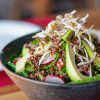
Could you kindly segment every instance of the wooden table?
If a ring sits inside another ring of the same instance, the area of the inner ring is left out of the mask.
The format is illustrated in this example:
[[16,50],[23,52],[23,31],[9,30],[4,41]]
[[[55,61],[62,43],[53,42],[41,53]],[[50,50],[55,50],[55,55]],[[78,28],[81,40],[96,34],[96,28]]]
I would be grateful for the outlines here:
[[11,85],[4,87],[0,88],[0,100],[29,100],[27,96],[18,88],[17,87],[16,85]]
[[[0,100],[28,100],[28,99],[25,94],[18,89],[16,85],[11,85],[9,86],[8,86],[0,88]],[[100,9],[93,9],[95,10],[91,10],[79,11],[77,15],[81,15],[82,16],[86,14],[87,13],[89,13],[90,17],[89,16],[87,27],[91,27],[91,25],[94,25],[95,30],[96,29],[100,29],[100,18],[99,20],[100,14]]]

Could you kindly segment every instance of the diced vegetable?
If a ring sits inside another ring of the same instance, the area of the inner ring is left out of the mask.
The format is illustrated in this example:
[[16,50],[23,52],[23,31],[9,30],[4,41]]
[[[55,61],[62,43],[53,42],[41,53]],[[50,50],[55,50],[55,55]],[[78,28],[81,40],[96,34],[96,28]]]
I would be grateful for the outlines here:
[[14,62],[14,66],[21,58],[22,57],[17,57],[19,58],[14,59],[13,64]]
[[56,66],[60,71],[63,67],[64,65],[64,63],[61,58],[57,61]]

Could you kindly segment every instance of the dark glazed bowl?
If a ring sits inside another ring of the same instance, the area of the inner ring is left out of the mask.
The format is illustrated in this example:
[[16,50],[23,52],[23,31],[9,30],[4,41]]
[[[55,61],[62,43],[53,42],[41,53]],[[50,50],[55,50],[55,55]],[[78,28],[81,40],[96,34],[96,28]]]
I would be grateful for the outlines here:
[[59,84],[55,84],[43,82],[33,80],[25,78],[16,74],[9,70],[9,69],[6,65],[9,60],[11,56],[11,55],[15,55],[20,53],[21,51],[21,49],[24,43],[30,41],[32,38],[33,34],[25,36],[24,36],[17,39],[8,44],[2,51],[4,52],[2,53],[1,54],[1,62],[3,67],[5,71],[15,84],[23,91],[24,91],[26,95],[31,99],[29,100],[100,100],[100,81],[91,83],[83,84],[69,85],[67,84],[63,85]]

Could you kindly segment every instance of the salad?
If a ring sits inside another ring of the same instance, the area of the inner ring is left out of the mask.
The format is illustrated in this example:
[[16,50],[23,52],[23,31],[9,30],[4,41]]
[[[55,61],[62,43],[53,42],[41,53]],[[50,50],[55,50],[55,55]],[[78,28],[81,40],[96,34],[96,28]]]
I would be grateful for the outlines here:
[[71,11],[73,12],[67,13],[63,16],[62,15],[58,15],[54,21],[50,22],[46,28],[32,37],[34,39],[24,44],[22,48],[22,52],[17,56],[13,56],[9,61],[7,64],[11,70],[20,75],[31,79],[36,80],[54,83],[64,84],[67,83],[67,84],[72,83],[70,84],[77,83],[82,83],[95,81],[100,80],[100,45],[98,40],[96,36],[90,34],[93,26],[87,29],[85,26],[86,21],[89,15],[88,14],[84,17],[75,17],[75,15],[76,11]]

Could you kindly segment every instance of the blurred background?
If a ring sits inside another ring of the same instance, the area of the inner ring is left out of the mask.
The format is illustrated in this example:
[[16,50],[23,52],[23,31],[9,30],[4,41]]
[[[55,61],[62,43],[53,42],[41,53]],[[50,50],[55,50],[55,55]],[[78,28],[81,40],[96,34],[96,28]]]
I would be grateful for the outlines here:
[[[100,23],[98,21],[100,13],[100,0],[0,0],[0,19],[10,19],[21,20],[25,20],[31,18],[31,19],[34,18],[40,18],[39,20],[43,19],[41,18],[45,18],[50,17],[48,18],[54,17],[58,14],[64,14],[65,12],[69,12],[75,9],[76,9],[78,13],[76,14],[82,16],[86,14],[87,13],[91,14],[90,15],[87,26],[88,28],[90,24],[93,25],[94,23],[94,28],[99,29]],[[96,21],[95,19],[96,17]],[[97,24],[96,22],[97,20]]]
[[0,0],[0,19],[19,19],[26,18],[39,17],[43,17],[53,14],[57,14],[59,13],[72,11],[73,9],[80,10],[86,10],[98,8],[100,7],[100,0]]

